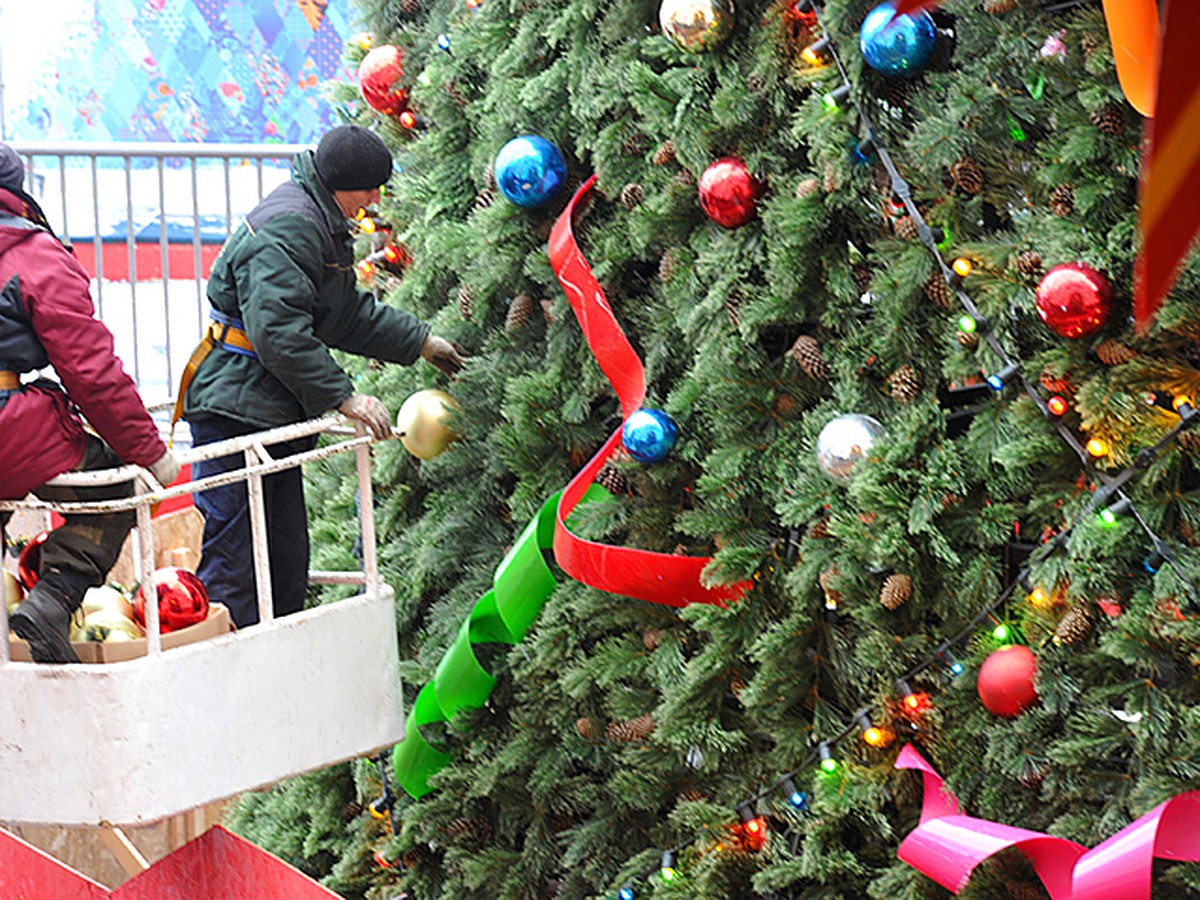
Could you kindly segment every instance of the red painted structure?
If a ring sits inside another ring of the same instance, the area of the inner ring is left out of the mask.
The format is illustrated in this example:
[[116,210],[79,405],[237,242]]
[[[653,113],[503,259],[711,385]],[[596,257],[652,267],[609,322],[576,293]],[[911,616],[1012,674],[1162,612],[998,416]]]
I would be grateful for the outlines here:
[[8,900],[200,900],[339,900],[339,896],[273,855],[217,825],[111,892],[102,886],[0,828],[0,896]]
[[[133,244],[133,254],[127,243],[109,240],[100,242],[104,281],[130,281],[131,258],[137,282],[160,281],[164,278],[163,247],[158,241],[138,241]],[[171,280],[192,280],[196,278],[196,246],[190,243],[171,242],[166,245],[168,274]],[[83,240],[73,244],[74,253],[84,267],[93,278],[99,277],[95,242]],[[200,268],[199,278],[206,279],[222,244],[209,242],[199,244]]]

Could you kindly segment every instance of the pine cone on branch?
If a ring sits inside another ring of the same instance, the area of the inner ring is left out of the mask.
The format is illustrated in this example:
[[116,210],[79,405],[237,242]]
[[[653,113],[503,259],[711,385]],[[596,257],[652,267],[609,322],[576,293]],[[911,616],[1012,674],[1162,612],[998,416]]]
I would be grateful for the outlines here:
[[976,332],[968,332],[958,329],[956,332],[956,337],[958,341],[964,348],[972,350],[978,347],[980,342],[980,338]]
[[886,608],[893,611],[906,603],[911,598],[913,591],[912,579],[909,575],[901,573],[894,573],[886,579],[881,589],[880,602]]
[[902,240],[916,240],[919,236],[919,231],[918,226],[915,220],[912,216],[906,214],[897,218],[893,223],[893,230],[896,237]]
[[1127,363],[1139,356],[1138,352],[1119,341],[1110,338],[1102,341],[1094,348],[1096,356],[1107,366],[1115,366]]
[[525,293],[520,293],[511,301],[506,318],[505,329],[507,333],[512,334],[521,329],[525,326],[538,308],[533,298]]
[[820,345],[816,339],[810,335],[802,334],[794,342],[788,353],[811,378],[818,381],[824,381],[829,378],[830,372],[827,364],[823,358]]
[[928,299],[947,310],[953,307],[954,295],[941,271],[935,270],[926,282],[923,289]]
[[1074,212],[1075,206],[1074,190],[1072,185],[1064,184],[1056,187],[1052,190],[1049,200],[1049,207],[1054,214],[1061,217],[1069,216]]
[[955,185],[966,193],[975,194],[981,190],[984,184],[984,175],[977,162],[971,156],[964,156],[950,166],[950,175]]
[[496,192],[492,188],[484,187],[476,194],[474,204],[477,209],[485,209],[491,206],[495,200]]
[[797,199],[804,199],[817,194],[820,190],[820,184],[816,178],[808,177],[800,181],[797,185],[795,191],[795,195]]
[[872,284],[873,276],[873,271],[870,265],[864,262],[854,263],[851,269],[851,277],[856,289],[860,295],[867,292]]
[[652,714],[647,713],[632,719],[611,723],[606,730],[606,737],[611,741],[618,743],[628,743],[645,740],[655,731],[656,723]]
[[741,291],[735,290],[729,293],[725,300],[724,306],[728,321],[734,328],[738,328],[741,322],[740,313],[746,302],[744,294]]
[[661,257],[658,272],[659,277],[661,281],[666,282],[671,281],[677,272],[679,265],[679,251],[673,247],[667,249]]
[[464,319],[471,319],[473,314],[474,300],[474,294],[472,286],[468,283],[464,283],[459,286],[457,297],[457,302],[460,313]]
[[1014,10],[1017,4],[1015,0],[984,0],[983,4],[983,8],[987,13],[997,16],[1004,15]]
[[1043,270],[1043,260],[1041,254],[1033,250],[1025,250],[1017,255],[1015,266],[1018,272],[1023,275],[1029,277],[1035,277],[1041,274]]
[[655,152],[652,158],[653,164],[657,166],[663,166],[667,165],[676,159],[676,150],[673,142],[668,139],[661,144]]
[[904,404],[910,402],[918,396],[922,383],[921,373],[915,368],[907,363],[897,368],[885,381],[890,395],[898,402]]
[[588,716],[584,716],[577,719],[575,723],[575,729],[580,736],[587,740],[595,740],[598,734],[598,730],[595,720]]
[[632,210],[641,205],[644,200],[644,190],[640,184],[635,183],[625,184],[619,192],[618,199],[621,205],[628,210]]
[[815,539],[825,539],[830,536],[829,525],[831,519],[827,516],[823,516],[811,525],[808,530],[808,536]]
[[597,473],[595,479],[596,483],[615,496],[621,496],[629,493],[629,481],[619,467],[608,460],[601,467]]
[[1176,439],[1181,449],[1192,455],[1200,456],[1200,433],[1191,430],[1181,432],[1177,435]]
[[1074,606],[1066,613],[1057,625],[1053,639],[1056,645],[1070,645],[1078,643],[1086,638],[1093,628],[1093,620],[1090,614],[1081,606]]
[[1103,105],[1093,112],[1090,118],[1093,125],[1104,134],[1114,137],[1120,137],[1125,132],[1125,121],[1122,109],[1117,103],[1110,102]]

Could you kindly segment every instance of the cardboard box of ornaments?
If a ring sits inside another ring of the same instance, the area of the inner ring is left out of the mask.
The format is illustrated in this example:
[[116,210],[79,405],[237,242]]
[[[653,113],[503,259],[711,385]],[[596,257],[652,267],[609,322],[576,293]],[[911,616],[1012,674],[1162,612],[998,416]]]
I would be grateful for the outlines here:
[[[199,557],[200,536],[203,528],[203,518],[193,506],[157,517],[154,522],[157,567],[173,565],[192,570]],[[82,663],[113,663],[146,656],[148,639],[131,637],[124,640],[92,641],[72,641],[72,645]],[[206,620],[160,636],[164,650],[225,634],[234,629],[228,610],[222,604],[212,603]],[[133,582],[135,542],[131,534],[108,578],[111,583],[126,584]],[[10,659],[14,661],[31,661],[28,644],[10,633],[9,638]]]

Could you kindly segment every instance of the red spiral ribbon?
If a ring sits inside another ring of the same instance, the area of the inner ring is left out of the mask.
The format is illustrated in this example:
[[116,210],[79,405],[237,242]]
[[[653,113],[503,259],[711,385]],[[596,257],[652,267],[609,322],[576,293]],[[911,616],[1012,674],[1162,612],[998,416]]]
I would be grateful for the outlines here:
[[[621,428],[617,429],[589,462],[580,470],[564,489],[557,510],[554,544],[555,561],[574,579],[607,592],[677,607],[699,602],[722,605],[742,597],[751,587],[750,582],[704,587],[700,574],[712,558],[680,556],[602,544],[578,537],[569,530],[565,521],[585,494],[602,465],[614,455],[621,444]],[[644,366],[619,325],[573,234],[573,214],[597,180],[594,174],[576,193],[556,221],[549,240],[549,259],[592,351],[619,398],[624,420],[641,407],[646,393]]]
[[923,773],[924,797],[920,824],[900,843],[898,857],[957,895],[964,888],[974,868],[990,857],[1008,848],[1018,848],[1029,860],[1053,900],[1150,900],[1154,858],[1200,862],[1200,831],[1195,824],[1200,814],[1200,790],[1181,794],[1158,806],[1091,850],[1069,840],[960,814],[957,798],[944,786],[943,779],[911,743],[903,748],[895,764],[896,768],[916,769]]

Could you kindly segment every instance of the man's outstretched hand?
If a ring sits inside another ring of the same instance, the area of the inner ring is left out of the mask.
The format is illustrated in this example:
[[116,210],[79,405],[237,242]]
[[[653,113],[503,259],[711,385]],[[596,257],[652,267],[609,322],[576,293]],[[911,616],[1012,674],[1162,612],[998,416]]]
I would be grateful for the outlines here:
[[420,356],[446,374],[452,376],[458,373],[463,367],[467,355],[464,349],[456,344],[431,333],[427,337],[420,352]]

